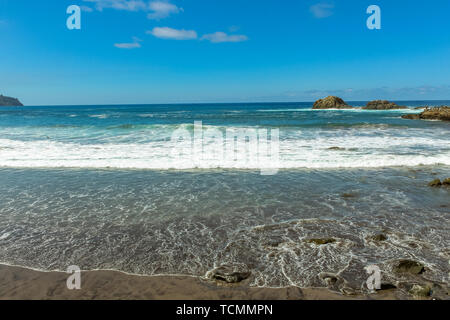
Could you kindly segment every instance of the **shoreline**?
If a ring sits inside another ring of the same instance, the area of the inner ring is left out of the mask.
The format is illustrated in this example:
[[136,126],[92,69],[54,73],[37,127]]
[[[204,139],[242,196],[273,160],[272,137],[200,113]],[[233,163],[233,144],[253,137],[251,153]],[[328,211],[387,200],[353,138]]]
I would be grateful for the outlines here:
[[244,283],[237,285],[221,285],[192,276],[150,276],[130,275],[119,271],[103,270],[81,272],[81,290],[69,290],[66,286],[67,279],[70,275],[64,272],[46,271],[39,271],[23,267],[11,266],[0,264],[0,300],[393,300],[408,299],[399,290],[393,289],[379,291],[373,294],[363,295],[346,295],[323,288],[300,288],[296,287],[276,288],[262,288],[250,287]]
[[[29,107],[33,108],[38,107],[90,107],[95,106],[106,107],[129,106],[133,107],[146,106],[184,106],[207,105],[221,105],[225,106],[240,105],[257,105],[261,104],[265,105],[278,104],[308,104],[313,105],[316,100],[311,100],[309,101],[243,101],[225,102],[203,101],[180,102],[146,103],[114,103],[92,104],[26,104],[22,107]],[[430,105],[429,102],[435,102],[437,103],[430,106],[434,106],[442,105],[442,103],[449,103],[450,100],[446,99],[435,99],[415,100],[411,99],[403,100],[390,99],[390,101],[403,104],[410,102],[416,102],[423,103],[426,105]],[[360,104],[363,106],[371,100],[349,100],[346,102],[353,104]],[[4,108],[9,106],[0,106]]]

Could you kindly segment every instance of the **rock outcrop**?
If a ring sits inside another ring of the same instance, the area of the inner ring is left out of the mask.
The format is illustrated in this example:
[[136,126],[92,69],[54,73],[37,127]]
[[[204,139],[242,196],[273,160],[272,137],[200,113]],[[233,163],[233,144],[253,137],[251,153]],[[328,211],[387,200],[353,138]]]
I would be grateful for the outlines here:
[[18,99],[5,96],[1,95],[0,96],[0,106],[23,106],[23,105]]
[[434,180],[429,183],[428,182],[428,186],[433,187],[440,187],[442,184],[440,180],[441,179],[436,179]]
[[379,242],[386,241],[388,239],[386,235],[381,233],[370,237],[369,239],[374,241]]
[[450,178],[447,178],[442,181],[439,179],[435,179],[428,184],[428,186],[433,187],[442,187],[442,186],[446,187],[450,187]]
[[422,298],[431,296],[432,292],[432,290],[431,286],[427,285],[423,285],[423,286],[418,284],[414,284],[412,288],[410,289],[409,293],[415,297]]
[[345,148],[337,147],[332,147],[328,148],[328,150],[335,151],[343,151],[347,150]]
[[206,274],[206,278],[213,280],[219,283],[235,284],[241,282],[246,279],[250,277],[251,273],[247,266],[238,264],[240,265],[223,265],[210,271]]
[[450,121],[450,107],[446,106],[442,106],[440,107],[435,107],[431,108],[427,107],[422,113],[418,114],[410,114],[404,115],[401,117],[405,119],[418,120],[433,120]]
[[348,199],[349,198],[356,198],[357,196],[357,194],[351,193],[344,193],[340,195],[342,196],[340,197]]
[[405,114],[407,115],[402,115],[403,120],[404,119],[415,120],[421,120],[420,115],[421,114]]
[[424,265],[418,262],[410,260],[400,260],[394,267],[394,272],[399,273],[407,273],[416,275],[421,274],[425,271]]
[[407,107],[405,106],[400,106],[393,102],[392,102],[385,100],[373,100],[375,101],[368,102],[366,106],[361,109],[368,110],[390,110],[403,109],[407,109]]
[[332,96],[325,97],[327,98],[317,100],[313,105],[313,109],[351,109],[354,107],[349,106],[344,100],[338,97]]
[[336,240],[332,238],[326,238],[320,239],[322,238],[319,238],[315,239],[310,239],[306,241],[309,243],[313,243],[317,245],[321,245],[330,244],[336,242]]

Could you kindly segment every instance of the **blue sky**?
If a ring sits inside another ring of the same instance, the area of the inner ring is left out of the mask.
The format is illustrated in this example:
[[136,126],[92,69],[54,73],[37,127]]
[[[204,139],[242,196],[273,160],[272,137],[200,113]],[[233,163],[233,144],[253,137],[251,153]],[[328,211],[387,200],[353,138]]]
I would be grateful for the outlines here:
[[[379,98],[399,100],[412,99],[450,99],[450,0],[421,1],[391,0],[291,0],[152,0],[57,0],[0,0],[0,93],[17,97],[29,105],[155,103],[214,102],[313,101],[329,94],[339,95],[348,100],[365,100]],[[67,30],[67,7],[73,4],[82,7],[82,30]],[[381,8],[382,30],[368,30],[366,8],[373,3]]]

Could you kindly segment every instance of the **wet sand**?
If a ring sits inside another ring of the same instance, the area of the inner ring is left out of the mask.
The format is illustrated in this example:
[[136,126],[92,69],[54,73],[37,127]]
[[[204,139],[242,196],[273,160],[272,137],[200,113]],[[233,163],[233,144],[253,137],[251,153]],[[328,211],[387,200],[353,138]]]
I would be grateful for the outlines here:
[[295,287],[275,289],[267,288],[251,288],[243,283],[238,286],[222,286],[193,277],[159,276],[136,276],[114,271],[95,271],[81,272],[81,290],[68,290],[66,284],[69,274],[58,272],[43,272],[17,267],[0,265],[0,300],[129,300],[341,300],[404,299],[397,290],[386,290],[371,295],[345,296],[324,288],[316,288],[300,289]]

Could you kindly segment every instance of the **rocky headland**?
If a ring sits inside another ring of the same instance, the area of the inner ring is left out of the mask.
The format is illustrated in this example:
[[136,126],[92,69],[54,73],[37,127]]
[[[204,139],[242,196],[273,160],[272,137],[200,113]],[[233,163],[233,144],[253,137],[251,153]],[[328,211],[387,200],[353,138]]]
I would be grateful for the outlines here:
[[9,97],[1,95],[0,96],[0,106],[23,106],[23,104],[16,98]]

